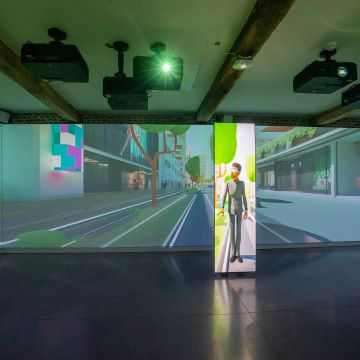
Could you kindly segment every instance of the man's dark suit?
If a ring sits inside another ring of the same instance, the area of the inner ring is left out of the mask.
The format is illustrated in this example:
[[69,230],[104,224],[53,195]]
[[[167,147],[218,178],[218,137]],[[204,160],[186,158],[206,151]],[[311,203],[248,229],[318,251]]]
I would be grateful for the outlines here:
[[[240,257],[241,228],[242,214],[243,210],[248,211],[247,201],[245,193],[245,186],[243,181],[237,180],[231,180],[226,183],[225,190],[223,195],[222,204],[222,208],[224,208],[226,196],[229,195],[228,209],[230,221],[230,235],[232,247],[232,256],[236,256]],[[236,227],[236,241],[235,238],[235,225]]]

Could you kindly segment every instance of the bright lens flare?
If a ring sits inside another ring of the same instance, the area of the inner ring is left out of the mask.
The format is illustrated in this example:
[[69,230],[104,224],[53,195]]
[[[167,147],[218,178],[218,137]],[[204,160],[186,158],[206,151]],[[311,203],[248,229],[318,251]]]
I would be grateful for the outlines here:
[[162,66],[162,71],[166,72],[167,74],[171,69],[171,67],[169,63],[164,63]]

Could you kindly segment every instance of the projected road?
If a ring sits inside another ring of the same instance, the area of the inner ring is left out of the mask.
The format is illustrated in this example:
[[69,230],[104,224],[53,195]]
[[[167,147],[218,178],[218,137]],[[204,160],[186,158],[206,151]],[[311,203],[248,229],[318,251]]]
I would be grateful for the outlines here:
[[[165,247],[184,246],[213,246],[213,191],[211,187],[203,186],[199,188],[168,192],[159,192],[157,198],[157,204],[155,208],[151,208],[151,194],[136,194],[135,198],[124,199],[124,194],[111,193],[111,200],[107,194],[103,194],[103,202],[98,194],[79,199],[71,199],[63,200],[58,205],[58,211],[54,211],[54,201],[42,202],[33,205],[34,209],[33,213],[18,204],[13,204],[16,214],[8,205],[8,210],[5,214],[7,226],[3,230],[3,246],[8,247],[42,247],[46,248],[83,247],[96,247],[100,248],[115,247],[138,247],[161,246]],[[51,208],[51,216],[47,213]],[[68,212],[64,211],[68,207]]]

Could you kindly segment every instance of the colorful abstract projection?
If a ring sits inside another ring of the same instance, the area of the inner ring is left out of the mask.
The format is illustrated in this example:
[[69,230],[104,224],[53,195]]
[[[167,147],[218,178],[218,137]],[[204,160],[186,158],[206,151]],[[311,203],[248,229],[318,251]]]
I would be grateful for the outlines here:
[[81,125],[69,124],[57,124],[52,126],[52,154],[54,158],[54,171],[82,172],[83,154],[84,130]]

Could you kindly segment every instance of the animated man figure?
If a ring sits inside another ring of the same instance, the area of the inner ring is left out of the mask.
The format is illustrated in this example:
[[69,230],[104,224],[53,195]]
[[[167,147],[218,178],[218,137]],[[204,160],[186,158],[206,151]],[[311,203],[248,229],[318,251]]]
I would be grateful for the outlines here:
[[237,258],[240,263],[244,262],[243,261],[240,255],[241,229],[241,223],[242,219],[243,205],[245,210],[244,213],[243,218],[246,219],[248,218],[248,212],[247,201],[245,193],[245,187],[244,182],[239,180],[239,176],[241,171],[241,165],[237,163],[233,163],[232,165],[231,178],[233,179],[226,183],[225,189],[222,201],[222,208],[217,215],[224,215],[224,208],[226,197],[229,194],[229,199],[228,208],[230,223],[230,237],[231,241],[232,255],[230,258],[230,262],[233,263]]

